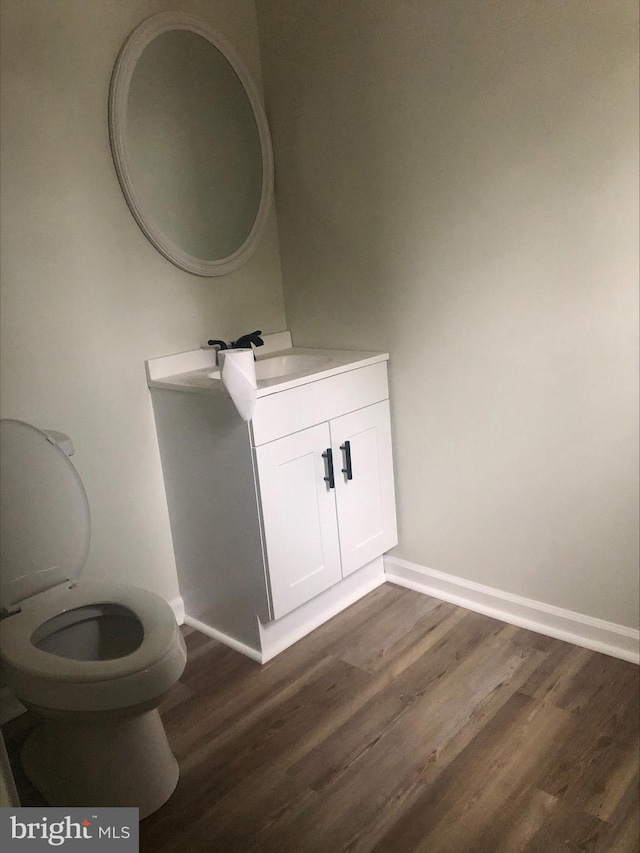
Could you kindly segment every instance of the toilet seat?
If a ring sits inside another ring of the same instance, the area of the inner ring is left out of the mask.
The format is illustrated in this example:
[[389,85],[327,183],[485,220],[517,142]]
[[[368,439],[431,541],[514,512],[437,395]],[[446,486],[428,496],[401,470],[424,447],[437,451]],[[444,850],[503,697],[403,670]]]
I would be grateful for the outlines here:
[[[124,710],[156,699],[172,687],[182,674],[186,658],[185,644],[170,607],[161,597],[151,592],[117,584],[87,582],[71,588],[58,587],[23,603],[23,611],[3,620],[0,626],[3,665],[6,681],[10,686],[16,677],[20,682],[19,698],[25,704],[58,711],[105,711]],[[141,621],[144,633],[142,644],[130,655],[108,660],[81,661],[58,656],[37,648],[32,641],[33,633],[48,620],[63,612],[98,604],[116,604],[128,609]]]
[[[175,620],[172,612],[163,599],[153,593],[122,585],[92,582],[83,582],[73,587],[58,587],[24,602],[21,611],[4,620],[0,628],[2,639],[2,656],[5,663],[39,678],[69,682],[87,682],[112,680],[144,670],[168,652],[175,640],[173,628]],[[142,625],[144,637],[140,646],[129,655],[108,660],[77,660],[59,656],[38,648],[32,642],[33,635],[45,622],[62,613],[96,604],[115,604],[130,610]]]

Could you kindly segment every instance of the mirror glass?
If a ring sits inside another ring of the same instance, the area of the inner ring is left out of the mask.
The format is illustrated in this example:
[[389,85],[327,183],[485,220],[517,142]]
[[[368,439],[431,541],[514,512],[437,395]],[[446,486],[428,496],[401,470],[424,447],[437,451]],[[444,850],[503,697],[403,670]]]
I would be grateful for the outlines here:
[[245,261],[259,240],[272,193],[272,157],[266,121],[258,95],[239,59],[221,37],[200,20],[180,13],[163,13],[148,20],[132,33],[115,65],[110,104],[110,130],[116,170],[131,211],[149,240],[170,260],[182,268],[201,275],[219,275],[230,271]]

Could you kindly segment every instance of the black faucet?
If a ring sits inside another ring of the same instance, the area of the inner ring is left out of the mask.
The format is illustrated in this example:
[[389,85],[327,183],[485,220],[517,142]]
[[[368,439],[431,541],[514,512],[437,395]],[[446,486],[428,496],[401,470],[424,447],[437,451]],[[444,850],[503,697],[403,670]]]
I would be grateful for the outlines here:
[[254,332],[240,336],[237,340],[228,344],[222,340],[214,339],[208,340],[208,346],[217,346],[219,350],[224,350],[236,348],[250,348],[252,343],[256,348],[261,346],[265,343],[261,337],[262,331],[258,330]]
[[251,346],[252,343],[256,348],[261,346],[265,343],[261,337],[262,331],[258,330],[244,335],[243,335],[231,344],[231,348],[246,348]]

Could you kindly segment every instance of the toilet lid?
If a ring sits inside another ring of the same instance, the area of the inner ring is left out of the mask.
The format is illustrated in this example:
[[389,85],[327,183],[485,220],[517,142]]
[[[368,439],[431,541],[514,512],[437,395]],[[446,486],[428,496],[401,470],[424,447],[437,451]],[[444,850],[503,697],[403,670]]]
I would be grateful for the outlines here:
[[90,539],[90,514],[86,494],[78,473],[64,452],[49,435],[27,423],[3,418],[0,422],[0,606],[7,610],[22,600],[65,581],[77,578],[87,558]]

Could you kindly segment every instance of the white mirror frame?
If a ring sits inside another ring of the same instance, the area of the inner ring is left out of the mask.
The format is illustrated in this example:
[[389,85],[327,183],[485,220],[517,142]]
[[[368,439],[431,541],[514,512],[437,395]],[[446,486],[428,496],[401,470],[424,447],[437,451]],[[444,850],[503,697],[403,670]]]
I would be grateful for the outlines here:
[[[229,43],[207,23],[194,16],[179,12],[165,12],[153,16],[142,23],[130,34],[117,58],[112,76],[109,97],[109,135],[116,172],[124,195],[131,212],[142,231],[159,252],[179,268],[201,276],[216,276],[226,274],[236,269],[248,259],[261,238],[273,197],[273,157],[269,130],[260,95],[238,55]],[[172,30],[185,30],[203,37],[219,51],[231,65],[244,88],[253,111],[259,136],[262,156],[262,184],[260,204],[252,229],[240,247],[228,257],[217,260],[200,259],[188,254],[157,226],[150,211],[146,209],[136,189],[131,167],[131,159],[127,144],[126,127],[129,89],[136,65],[143,51],[157,36]]]

